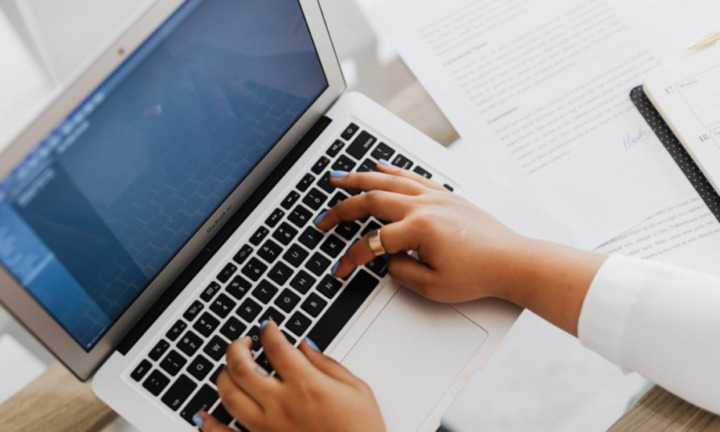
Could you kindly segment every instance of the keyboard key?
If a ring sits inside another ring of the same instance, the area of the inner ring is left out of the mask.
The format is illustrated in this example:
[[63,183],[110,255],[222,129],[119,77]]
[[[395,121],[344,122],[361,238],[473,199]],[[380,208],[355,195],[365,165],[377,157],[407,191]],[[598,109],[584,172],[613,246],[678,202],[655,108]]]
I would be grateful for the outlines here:
[[268,304],[277,293],[278,289],[271,283],[265,280],[264,280],[254,289],[252,295],[264,304]]
[[329,209],[330,208],[334,207],[341,202],[348,198],[349,198],[349,196],[341,192],[337,192],[333,197],[328,204]]
[[283,248],[272,240],[267,240],[259,250],[257,254],[262,258],[269,263],[273,263],[279,256],[282,252]]
[[256,302],[248,298],[243,303],[238,310],[239,316],[249,323],[253,322],[253,321],[258,315],[263,308]]
[[356,134],[359,129],[359,128],[356,124],[352,123],[342,132],[341,136],[342,138],[349,141]]
[[222,403],[217,406],[211,414],[214,417],[220,422],[226,425],[230,425],[230,423],[234,420],[232,416],[226,410]]
[[295,346],[297,342],[297,340],[286,331],[285,330],[281,330],[281,331],[291,345]]
[[372,147],[376,143],[377,139],[366,131],[362,131],[358,136],[347,149],[346,152],[358,160],[361,160],[365,155]]
[[182,355],[177,352],[173,350],[169,352],[167,356],[163,360],[160,364],[160,367],[172,376],[176,375],[180,372],[187,362],[187,361]]
[[254,326],[248,333],[247,335],[253,342],[252,347],[252,351],[258,352],[262,347],[262,346],[260,338],[260,329],[258,326]]
[[226,290],[228,293],[237,299],[240,300],[249,292],[252,287],[252,284],[241,276],[237,275],[231,282],[227,287]]
[[197,332],[206,337],[209,337],[214,331],[220,323],[215,317],[206,312],[200,317],[193,327]]
[[256,359],[256,363],[266,371],[267,373],[271,374],[275,371],[271,364],[265,353],[263,353]]
[[158,396],[165,388],[170,382],[170,379],[168,378],[158,370],[154,370],[144,382],[142,386],[155,396]]
[[214,336],[208,343],[203,350],[205,354],[206,354],[216,361],[218,361],[225,355],[227,348],[229,344],[223,339],[218,336]]
[[320,249],[328,255],[333,258],[337,258],[340,254],[340,253],[347,244],[335,235],[331,235],[321,244]]
[[180,341],[177,346],[180,350],[188,356],[193,356],[201,346],[203,342],[201,338],[191,331],[187,331]]
[[356,167],[356,163],[349,158],[344,155],[341,155],[332,166],[332,170],[338,170],[343,171],[350,172]]
[[320,175],[330,163],[329,159],[323,156],[316,163],[311,169],[311,171],[317,175]]
[[177,379],[162,398],[162,402],[174,411],[178,410],[197,387],[197,386],[189,377],[182,375]]
[[452,192],[454,192],[454,188],[451,186],[447,184],[444,184],[443,187],[449,191]]
[[183,318],[188,321],[191,322],[199,315],[202,310],[204,306],[201,302],[197,301],[195,301],[188,309],[185,313],[184,312]]
[[188,373],[189,373],[199,381],[202,381],[212,370],[214,366],[212,362],[202,355],[200,353],[190,364],[187,369]]
[[187,327],[187,324],[181,320],[178,320],[168,332],[167,331],[166,337],[171,341],[175,341],[182,333]]
[[309,174],[305,174],[305,175],[297,185],[296,188],[302,192],[304,192],[314,183],[315,179],[314,175],[307,173]]
[[365,159],[357,170],[359,172],[376,172],[378,171],[376,162],[375,162],[370,159]]
[[361,235],[364,236],[366,235],[370,232],[381,228],[382,226],[376,222],[375,221],[371,221],[362,232]]
[[312,188],[303,199],[303,203],[309,207],[313,210],[317,210],[324,204],[328,197],[328,196],[316,188]]
[[318,285],[317,290],[331,300],[337,294],[342,287],[342,283],[337,279],[327,274],[322,280],[320,284]]
[[300,193],[293,191],[291,191],[286,198],[282,201],[281,205],[284,209],[289,210],[297,202],[300,197]]
[[280,209],[275,209],[272,214],[266,219],[265,224],[271,228],[274,228],[280,221],[284,217],[285,213],[284,211]]
[[218,400],[218,393],[208,385],[203,385],[201,388],[185,407],[181,411],[179,415],[194,427],[196,427],[192,419],[194,415],[201,411],[208,411]]
[[221,364],[212,372],[214,373],[210,376],[210,380],[213,384],[217,384],[217,379],[219,375],[225,367],[227,365],[223,364]]
[[302,305],[302,309],[306,312],[313,317],[318,317],[322,311],[327,306],[327,302],[315,293],[311,293]]
[[326,153],[328,153],[326,154],[332,158],[334,158],[341,151],[345,144],[340,140],[336,140],[328,149]]
[[165,352],[166,352],[170,345],[167,341],[161,339],[155,346],[148,355],[152,360],[156,361],[160,359]]
[[382,278],[387,275],[388,271],[388,262],[386,256],[382,256],[374,258],[374,260],[366,264],[366,267],[378,276]]
[[330,179],[330,173],[326,172],[320,179],[316,185],[329,194],[333,192],[336,188],[335,186],[331,184]]
[[390,161],[391,157],[394,155],[395,151],[382,141],[375,149],[371,154],[372,157],[379,161],[384,160]]
[[323,238],[324,234],[318,230],[312,227],[307,227],[303,232],[299,238],[299,242],[311,250],[315,248],[320,242]]
[[432,178],[432,174],[423,168],[419,166],[417,166],[412,170],[416,173],[428,179],[430,179]]
[[347,287],[315,325],[310,332],[308,337],[315,342],[321,351],[325,351],[339,333],[369,296],[378,285],[379,281],[364,270],[359,270]]
[[220,282],[225,283],[234,275],[237,270],[237,266],[229,262],[217,276],[217,278]]
[[295,237],[298,233],[298,230],[286,223],[282,223],[278,229],[273,233],[273,238],[274,238],[284,245],[288,245]]
[[269,231],[266,227],[262,226],[257,229],[257,230],[250,239],[250,241],[253,245],[258,246],[259,246],[269,233]]
[[303,228],[312,218],[312,213],[304,207],[298,204],[288,217],[288,220],[299,228]]
[[309,275],[306,271],[300,270],[290,283],[290,286],[300,293],[303,294],[307,293],[311,287],[315,284],[316,280],[313,276]]
[[213,303],[210,307],[210,310],[214,312],[222,318],[225,318],[236,306],[238,304],[225,294],[221,294]]
[[278,326],[282,324],[285,320],[285,316],[279,311],[273,307],[269,307],[268,309],[261,317],[258,321],[260,323],[271,320],[275,322]]
[[283,259],[296,268],[301,266],[304,261],[309,255],[307,251],[297,244],[293,244],[286,252],[283,256]]
[[355,222],[344,222],[340,224],[335,228],[335,233],[339,235],[343,238],[349,241],[353,240],[358,232],[359,232],[362,226]]
[[286,313],[290,313],[300,300],[300,297],[289,289],[285,289],[276,300],[275,304]]
[[152,367],[150,362],[146,360],[142,360],[140,364],[135,368],[131,374],[131,378],[136,381],[142,380]]
[[208,302],[212,300],[216,293],[220,290],[221,286],[217,283],[213,281],[208,286],[203,292],[200,296],[200,297],[203,301]]
[[233,341],[239,338],[245,330],[247,328],[244,324],[234,317],[231,317],[222,327],[219,332],[229,340]]
[[280,286],[282,286],[289,280],[293,273],[292,269],[282,262],[277,262],[268,274],[269,278]]
[[310,325],[312,321],[301,313],[297,311],[288,321],[285,326],[289,330],[294,334],[300,337],[302,336]]
[[264,273],[268,269],[267,265],[263,263],[256,258],[253,257],[243,269],[242,273],[253,281],[257,281]]
[[399,155],[392,161],[392,164],[403,169],[409,170],[413,165],[413,162],[401,154],[397,154]]
[[252,253],[253,252],[253,248],[248,245],[244,245],[234,257],[233,259],[235,262],[239,264],[243,264]]
[[306,268],[316,275],[319,276],[323,275],[330,265],[331,261],[320,254],[316,252],[308,261],[305,265]]

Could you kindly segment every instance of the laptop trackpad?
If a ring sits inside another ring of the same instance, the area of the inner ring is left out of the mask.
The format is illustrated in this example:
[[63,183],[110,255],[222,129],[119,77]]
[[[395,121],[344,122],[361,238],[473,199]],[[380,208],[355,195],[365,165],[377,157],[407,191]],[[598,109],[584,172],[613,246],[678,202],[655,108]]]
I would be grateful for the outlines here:
[[485,340],[487,333],[481,328],[450,307],[428,301],[405,289],[401,288],[354,348],[350,352],[342,363],[370,385],[378,399],[388,431],[417,431],[427,418]]

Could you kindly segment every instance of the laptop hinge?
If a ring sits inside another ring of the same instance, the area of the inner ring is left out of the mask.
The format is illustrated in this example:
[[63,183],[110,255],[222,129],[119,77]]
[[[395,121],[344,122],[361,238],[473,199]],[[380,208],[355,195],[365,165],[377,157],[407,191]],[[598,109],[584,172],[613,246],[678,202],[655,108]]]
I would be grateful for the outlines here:
[[115,350],[125,356],[157,319],[184,289],[225,243],[304,153],[330,124],[332,120],[328,117],[322,116],[268,177],[247,200],[203,250],[191,263],[181,275],[175,280],[141,319],[129,332]]

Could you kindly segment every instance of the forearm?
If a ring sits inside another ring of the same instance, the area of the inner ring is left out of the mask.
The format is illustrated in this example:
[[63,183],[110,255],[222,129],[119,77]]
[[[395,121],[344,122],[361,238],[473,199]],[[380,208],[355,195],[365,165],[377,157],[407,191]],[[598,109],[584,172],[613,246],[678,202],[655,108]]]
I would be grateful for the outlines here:
[[526,308],[574,336],[578,336],[578,321],[586,294],[595,276],[607,257],[548,242],[529,240],[513,259],[517,262],[517,267],[499,295],[507,300]]

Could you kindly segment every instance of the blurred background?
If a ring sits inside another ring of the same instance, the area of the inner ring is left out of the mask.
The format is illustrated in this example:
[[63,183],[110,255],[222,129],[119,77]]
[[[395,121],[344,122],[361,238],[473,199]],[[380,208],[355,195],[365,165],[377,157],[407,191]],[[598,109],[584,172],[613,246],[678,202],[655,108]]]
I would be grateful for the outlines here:
[[[581,346],[577,341],[526,311],[488,363],[476,373],[444,418],[444,427],[453,431],[603,431],[613,424],[631,404],[649,388],[649,383],[637,374],[624,374],[616,367]],[[0,0],[0,147],[5,145],[100,49],[152,0]],[[402,100],[407,89],[419,84],[384,38],[374,30],[373,22],[383,8],[383,0],[321,0],[344,72],[351,88],[362,92],[383,105]],[[0,307],[0,402],[6,400],[45,370],[54,361],[53,357]],[[133,432],[130,426],[119,420],[108,430]]]

